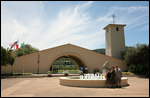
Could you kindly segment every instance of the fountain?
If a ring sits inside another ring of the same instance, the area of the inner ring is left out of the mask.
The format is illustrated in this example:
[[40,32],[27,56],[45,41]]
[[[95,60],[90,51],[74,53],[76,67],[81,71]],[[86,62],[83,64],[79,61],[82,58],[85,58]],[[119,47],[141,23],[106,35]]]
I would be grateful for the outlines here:
[[[65,77],[61,77],[59,78],[60,82],[60,85],[68,86],[79,87],[105,87],[105,83],[106,79],[104,76],[105,75],[100,74],[98,75],[94,74],[96,75],[92,74],[86,74],[83,76],[84,75],[77,76]],[[121,86],[128,86],[128,81],[127,83],[128,79],[124,77],[122,77],[121,80]]]
[[104,69],[102,71],[103,75],[107,75],[105,74],[109,71],[108,70],[106,65],[108,64],[108,62],[107,60],[104,64],[102,69]]
[[81,75],[79,77],[79,79],[82,80],[105,80],[105,78],[103,74],[100,74],[98,73],[94,75],[95,74],[88,74],[90,73],[83,75],[85,76]]
[[[106,64],[109,62],[107,61],[106,61],[103,66],[103,71],[102,71],[103,73],[102,74],[98,73],[94,74],[96,75],[90,73],[78,76],[66,77],[61,77],[59,78],[60,82],[60,85],[68,86],[81,87],[105,87],[105,83],[106,79],[105,76],[107,71]],[[121,80],[121,86],[128,86],[128,79],[124,77],[122,77]]]

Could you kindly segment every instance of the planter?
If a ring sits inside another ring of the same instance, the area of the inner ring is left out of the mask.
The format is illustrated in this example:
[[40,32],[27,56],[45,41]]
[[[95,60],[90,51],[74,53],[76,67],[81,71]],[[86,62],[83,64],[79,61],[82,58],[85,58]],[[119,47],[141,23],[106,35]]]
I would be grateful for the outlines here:
[[70,74],[66,73],[63,75],[67,76]]
[[52,72],[50,71],[48,71],[47,74],[48,77],[52,77]]
[[48,77],[52,77],[52,74],[47,74]]
[[78,74],[81,75],[85,75],[82,73]]

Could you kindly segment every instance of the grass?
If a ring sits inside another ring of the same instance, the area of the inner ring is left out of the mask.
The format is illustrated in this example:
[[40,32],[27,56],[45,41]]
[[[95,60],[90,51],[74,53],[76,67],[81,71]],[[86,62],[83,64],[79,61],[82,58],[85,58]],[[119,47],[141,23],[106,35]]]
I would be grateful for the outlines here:
[[[78,74],[78,70],[68,70],[67,69],[68,73],[77,74]],[[58,70],[59,75],[60,74],[63,73],[64,70]]]
[[13,76],[13,75],[17,76],[26,75],[33,75],[33,73],[7,73],[5,74],[1,74],[1,76]]

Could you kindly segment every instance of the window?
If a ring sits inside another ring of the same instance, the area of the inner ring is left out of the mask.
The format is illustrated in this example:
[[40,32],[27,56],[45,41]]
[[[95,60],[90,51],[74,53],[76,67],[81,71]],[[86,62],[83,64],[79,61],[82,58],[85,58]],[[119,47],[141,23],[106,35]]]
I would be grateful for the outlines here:
[[116,27],[116,31],[119,31],[119,29],[120,28]]

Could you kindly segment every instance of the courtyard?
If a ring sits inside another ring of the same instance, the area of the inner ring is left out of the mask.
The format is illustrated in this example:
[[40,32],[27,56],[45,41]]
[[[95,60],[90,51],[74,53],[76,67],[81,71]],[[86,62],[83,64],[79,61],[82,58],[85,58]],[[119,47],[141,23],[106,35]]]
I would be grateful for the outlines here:
[[59,84],[59,77],[42,77],[40,78],[9,78],[1,79],[1,97],[149,97],[149,78],[130,77],[127,77],[128,79],[129,86],[124,87],[120,88],[91,88],[73,87],[63,86]]

